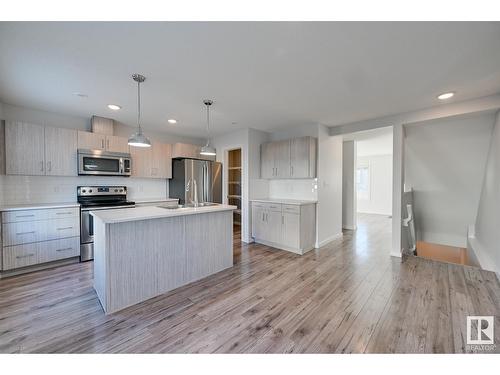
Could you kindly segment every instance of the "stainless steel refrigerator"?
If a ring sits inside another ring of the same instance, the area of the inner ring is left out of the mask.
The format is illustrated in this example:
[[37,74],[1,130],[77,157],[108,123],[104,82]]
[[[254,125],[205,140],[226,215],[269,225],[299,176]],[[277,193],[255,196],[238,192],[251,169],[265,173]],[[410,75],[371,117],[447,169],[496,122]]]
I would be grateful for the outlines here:
[[190,159],[172,159],[172,178],[169,183],[169,196],[172,198],[178,198],[180,204],[189,204],[193,202],[198,198],[198,202],[207,202],[222,203],[222,164],[218,162]]

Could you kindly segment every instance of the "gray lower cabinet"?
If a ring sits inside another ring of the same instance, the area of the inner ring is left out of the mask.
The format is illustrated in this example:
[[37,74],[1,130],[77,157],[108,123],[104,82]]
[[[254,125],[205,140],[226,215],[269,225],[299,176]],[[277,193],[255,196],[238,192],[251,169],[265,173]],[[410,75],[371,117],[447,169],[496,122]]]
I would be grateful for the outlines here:
[[79,207],[66,207],[64,208],[7,211],[1,213],[2,243],[2,271],[6,271],[79,256],[80,250]]
[[256,242],[301,254],[313,249],[315,245],[316,221],[316,208],[314,203],[297,205],[293,204],[286,204],[267,202],[252,202],[252,236]]

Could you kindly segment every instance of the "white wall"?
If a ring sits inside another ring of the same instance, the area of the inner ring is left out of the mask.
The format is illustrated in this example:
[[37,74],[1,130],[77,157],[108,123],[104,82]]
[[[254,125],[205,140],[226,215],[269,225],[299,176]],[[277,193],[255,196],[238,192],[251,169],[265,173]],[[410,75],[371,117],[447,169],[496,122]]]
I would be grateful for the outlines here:
[[241,188],[242,200],[241,204],[242,212],[242,240],[247,243],[252,241],[251,234],[250,198],[268,197],[268,180],[260,180],[260,144],[268,140],[268,133],[252,129],[246,128],[215,137],[212,141],[217,153],[216,160],[223,163],[224,167],[223,180],[223,194],[224,202],[227,202],[227,179],[228,151],[237,148],[241,148],[242,160],[242,190]]
[[445,245],[466,247],[468,225],[474,222],[477,212],[494,118],[493,113],[487,113],[446,118],[414,124],[405,127],[404,161],[405,185],[413,189],[414,208],[417,239]]
[[370,193],[368,199],[358,196],[357,199],[357,212],[364,213],[368,213],[386,215],[392,215],[392,169],[393,159],[392,154],[384,155],[358,156],[357,161],[357,165],[368,165],[370,177]]
[[317,179],[281,179],[277,180],[269,180],[269,198],[286,199],[309,200],[317,200],[318,197],[317,192]]
[[356,228],[356,221],[357,203],[355,177],[356,179],[355,169],[357,156],[356,147],[356,142],[351,140],[352,141],[344,141],[343,146],[342,191],[343,202],[342,205],[342,224],[344,229],[355,230]]
[[483,268],[500,273],[500,112],[497,112],[496,121],[491,140],[485,172],[482,182],[482,187],[477,215],[475,222],[475,237],[472,241],[472,246],[478,261]]
[[316,246],[319,247],[342,235],[342,145],[343,141],[342,136],[329,136],[329,129],[325,126],[319,124],[318,129],[318,193],[317,216],[317,240]]
[[117,177],[103,177],[85,176],[65,177],[43,176],[12,176],[0,175],[0,205],[4,206],[21,204],[40,203],[52,203],[75,202],[76,198],[77,186],[86,185],[123,185],[128,187],[128,199],[133,200],[137,200],[162,199],[167,197],[167,185],[164,179],[149,179]]

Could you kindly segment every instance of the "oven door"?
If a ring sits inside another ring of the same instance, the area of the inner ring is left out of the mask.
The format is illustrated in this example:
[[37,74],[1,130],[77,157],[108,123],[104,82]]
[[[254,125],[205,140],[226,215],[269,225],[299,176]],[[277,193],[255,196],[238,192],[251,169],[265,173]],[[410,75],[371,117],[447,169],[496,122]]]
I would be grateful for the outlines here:
[[84,153],[78,153],[78,175],[124,175],[123,166],[123,158],[117,156],[99,155],[90,154]]

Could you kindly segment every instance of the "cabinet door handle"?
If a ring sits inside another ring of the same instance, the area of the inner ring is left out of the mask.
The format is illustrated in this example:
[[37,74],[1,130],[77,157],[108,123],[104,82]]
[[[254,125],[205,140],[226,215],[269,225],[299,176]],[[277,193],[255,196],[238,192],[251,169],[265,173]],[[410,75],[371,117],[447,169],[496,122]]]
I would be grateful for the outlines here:
[[293,177],[294,171],[293,166],[291,166],[291,174]]
[[35,231],[30,231],[28,232],[17,232],[16,235],[22,235],[33,234],[37,232]]
[[51,161],[50,161],[48,162],[47,163],[49,173],[50,172],[52,168],[51,167]]
[[284,226],[284,215],[282,215],[282,223]]
[[34,253],[30,253],[30,254],[20,256],[16,256],[16,259],[21,259],[31,257],[35,255]]
[[67,248],[58,249],[55,251],[59,252],[71,250],[74,248],[70,247],[69,247]]
[[16,218],[22,218],[33,217],[36,215],[32,214],[28,214],[30,215],[16,215]]
[[107,140],[107,147],[108,151],[110,147],[110,142],[108,138]]
[[64,230],[73,229],[73,226],[69,226],[71,227],[62,227],[56,229],[58,230]]
[[56,215],[64,215],[71,214],[71,212],[57,212]]
[[40,163],[40,171],[43,172],[44,170],[44,163],[42,160]]
[[101,148],[104,149],[105,148],[104,145],[104,139],[101,139]]

